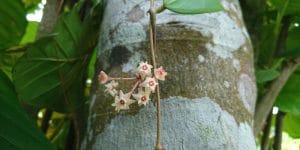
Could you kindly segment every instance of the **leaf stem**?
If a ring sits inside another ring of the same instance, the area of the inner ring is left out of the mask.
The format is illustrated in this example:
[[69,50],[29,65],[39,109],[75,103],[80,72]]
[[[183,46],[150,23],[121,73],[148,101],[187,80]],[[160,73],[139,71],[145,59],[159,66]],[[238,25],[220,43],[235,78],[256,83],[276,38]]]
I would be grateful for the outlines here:
[[140,83],[142,81],[138,80],[130,91],[130,93],[129,91],[130,95],[132,95],[134,91]]
[[155,11],[156,14],[158,14],[162,12],[166,9],[164,5],[160,5],[162,6],[156,8]]

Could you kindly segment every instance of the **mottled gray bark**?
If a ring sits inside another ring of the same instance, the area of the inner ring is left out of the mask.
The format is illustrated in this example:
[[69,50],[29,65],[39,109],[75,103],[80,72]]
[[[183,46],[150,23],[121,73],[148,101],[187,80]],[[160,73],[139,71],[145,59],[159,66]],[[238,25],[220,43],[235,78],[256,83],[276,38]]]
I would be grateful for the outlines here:
[[[157,37],[158,41],[157,62],[164,67],[169,74],[164,82],[160,82],[162,97],[162,143],[168,150],[176,150],[183,149],[190,150],[203,149],[254,150],[256,147],[252,129],[256,92],[253,63],[253,53],[248,34],[244,26],[238,0],[222,0],[225,11],[210,14],[192,15],[181,15],[166,11],[157,16]],[[96,67],[97,72],[103,70],[112,76],[134,76],[134,69],[140,61],[149,60],[148,17],[146,13],[149,8],[149,1],[141,0],[108,0],[100,35],[99,50]],[[154,149],[156,132],[155,121],[155,107],[153,102],[144,107],[133,106],[130,110],[117,113],[112,106],[113,98],[104,92],[104,85],[98,85],[96,77],[94,81],[93,95],[91,99],[87,129],[84,141],[82,143],[82,149],[129,150]],[[121,82],[121,89],[129,89],[131,85]],[[161,6],[161,1],[157,1],[157,6]]]

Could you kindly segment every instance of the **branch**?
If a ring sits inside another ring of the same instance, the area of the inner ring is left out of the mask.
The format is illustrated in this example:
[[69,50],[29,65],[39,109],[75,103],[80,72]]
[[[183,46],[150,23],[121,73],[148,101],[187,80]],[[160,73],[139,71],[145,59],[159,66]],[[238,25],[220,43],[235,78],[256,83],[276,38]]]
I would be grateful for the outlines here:
[[61,5],[64,0],[47,0],[45,7],[43,11],[43,16],[38,29],[37,39],[38,39],[45,36],[53,31],[55,25],[60,11],[62,7]]
[[[288,60],[287,64],[282,68],[281,75],[275,80],[273,80],[267,93],[265,93],[265,94],[257,105],[256,108],[255,116],[254,121],[255,119],[254,126],[254,134],[257,135],[261,130],[267,118],[268,114],[271,110],[274,103],[281,90],[282,89],[289,78],[297,68],[300,64],[300,57],[294,59]],[[279,37],[278,37],[275,49],[276,54],[280,53],[284,48],[288,35],[289,25],[290,27],[291,21],[291,17],[289,16],[285,16],[282,21],[282,27],[280,31]]]
[[268,149],[269,145],[269,139],[270,131],[272,124],[272,109],[269,113],[267,120],[267,122],[265,126],[263,131],[263,135],[261,143],[261,150],[268,150],[269,148]]
[[46,134],[49,127],[49,121],[51,118],[53,112],[51,110],[47,109],[46,109],[43,119],[41,127],[41,130],[44,131],[42,132]]
[[286,113],[281,111],[279,111],[276,117],[276,120],[275,135],[273,147],[274,150],[281,150],[282,136],[283,120]]
[[257,135],[262,128],[270,110],[271,110],[274,103],[281,90],[284,86],[288,80],[289,78],[293,73],[300,65],[300,57],[297,58],[289,60],[283,68],[279,77],[271,83],[270,87],[267,92],[262,98],[260,102],[257,104],[254,121],[254,134]]
[[291,23],[292,19],[292,17],[290,16],[284,16],[282,22],[283,24],[279,34],[279,38],[277,39],[278,41],[277,40],[276,50],[275,48],[276,55],[278,55],[282,53],[284,49],[286,42],[285,42],[288,36],[289,27]]

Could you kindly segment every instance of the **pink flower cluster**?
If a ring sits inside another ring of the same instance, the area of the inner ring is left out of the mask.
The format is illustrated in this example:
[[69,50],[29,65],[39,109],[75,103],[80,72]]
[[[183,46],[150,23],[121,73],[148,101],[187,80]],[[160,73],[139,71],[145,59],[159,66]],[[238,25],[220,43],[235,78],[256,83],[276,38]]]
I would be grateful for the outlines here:
[[[139,105],[146,105],[150,100],[150,94],[155,92],[156,87],[158,84],[158,80],[160,80],[164,81],[167,74],[167,72],[162,68],[164,67],[154,68],[154,74],[153,76],[152,69],[154,67],[146,62],[141,62],[137,68],[136,71],[136,77],[132,78],[112,77],[108,76],[105,72],[101,71],[98,76],[99,81],[101,84],[105,84],[106,89],[105,92],[106,92],[115,98],[115,102],[111,105],[114,106],[116,111],[125,110],[129,109],[129,105],[137,101]],[[124,94],[122,90],[118,91],[116,88],[118,87],[118,82],[115,81],[117,80],[134,80],[136,81],[133,87],[129,92]],[[133,97],[133,99],[130,98]]]

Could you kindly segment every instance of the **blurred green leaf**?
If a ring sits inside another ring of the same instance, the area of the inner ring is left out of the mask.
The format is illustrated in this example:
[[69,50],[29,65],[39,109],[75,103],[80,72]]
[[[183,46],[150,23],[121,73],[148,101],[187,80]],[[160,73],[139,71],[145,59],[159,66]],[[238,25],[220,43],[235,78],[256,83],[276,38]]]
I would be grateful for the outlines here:
[[101,7],[89,15],[91,19],[87,20],[82,24],[78,14],[78,7],[75,7],[71,12],[61,16],[58,20],[52,36],[42,38],[34,43],[19,60],[14,68],[13,78],[17,93],[21,99],[37,107],[43,107],[60,112],[72,112],[82,104],[84,103],[83,99],[87,65],[92,51],[93,50],[97,40],[97,30],[100,24],[103,9]]
[[23,55],[23,52],[19,52],[15,53],[0,53],[0,68],[11,80],[12,78],[12,69],[15,64],[19,58]]
[[[14,69],[14,82],[17,92],[21,99],[39,107],[44,107],[61,112],[72,111],[75,107],[79,106],[80,90],[82,87],[80,82],[83,75],[80,71],[84,65],[84,49],[80,50],[76,49],[76,47],[79,43],[81,32],[81,21],[80,21],[76,11],[72,11],[71,13],[61,16],[54,31],[56,35],[43,38],[34,43],[20,59],[17,63]],[[71,90],[73,94],[69,94]]]
[[258,41],[259,48],[255,49],[255,53],[257,61],[258,61],[258,65],[261,67],[268,66],[265,64],[268,64],[273,57],[272,50],[272,45],[273,45],[276,38],[275,38],[274,34],[274,30],[275,26],[274,22],[272,23],[271,23],[264,25],[263,26],[260,30],[260,41]]
[[277,78],[280,74],[277,70],[272,69],[268,69],[264,70],[257,69],[256,72],[256,79],[258,83],[263,83],[269,81],[271,81]]
[[27,23],[26,18],[26,12],[23,3],[19,0],[1,0],[0,11],[0,52],[5,50],[10,47],[13,46],[17,45],[21,39],[25,31]]
[[275,105],[281,110],[285,112],[291,113],[300,116],[300,87],[299,89],[300,81],[300,76],[299,74],[295,74],[291,76],[286,84],[277,98]]
[[22,0],[22,1],[24,4],[27,11],[27,13],[33,12],[34,10],[38,8],[38,4],[42,1],[40,0]]
[[272,0],[272,2],[279,11],[283,11],[284,9],[285,4],[287,3],[287,8],[285,10],[284,14],[287,15],[296,15],[294,14],[300,15],[300,1],[298,0]]
[[223,8],[220,2],[220,0],[164,0],[163,2],[165,7],[170,10],[177,13],[184,14],[197,14],[214,12],[223,10]]
[[285,50],[282,55],[282,56],[289,57],[295,57],[300,56],[300,41],[299,43],[300,35],[300,28],[293,28],[289,31],[288,36],[286,43]]
[[88,78],[91,79],[94,77],[95,70],[95,66],[97,57],[97,52],[95,49],[91,57],[88,68]]
[[300,56],[300,47],[294,49],[290,49],[290,50],[284,52],[282,55],[282,56],[287,57],[296,57]]
[[300,120],[300,116],[295,115],[291,114],[288,113],[285,117],[284,120],[284,131],[286,131],[291,137],[296,138],[300,138],[300,130],[299,126]]
[[30,21],[29,23],[28,21],[28,24],[26,28],[26,31],[20,43],[21,45],[29,43],[34,42],[36,37],[37,32],[39,23],[34,21]]
[[0,141],[1,149],[8,150],[14,150],[18,149],[23,150],[53,150],[54,148],[52,144],[47,140],[41,131],[37,127],[35,123],[27,116],[25,111],[22,108],[16,96],[13,85],[5,74],[0,70],[0,121],[1,119],[0,128]]
[[58,127],[55,129],[59,129],[58,133],[56,133],[55,138],[54,136],[51,142],[55,144],[58,150],[64,150],[65,148],[65,142],[68,136],[70,125],[70,124],[66,122],[67,123],[64,123],[60,126],[62,127]]

